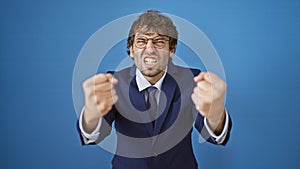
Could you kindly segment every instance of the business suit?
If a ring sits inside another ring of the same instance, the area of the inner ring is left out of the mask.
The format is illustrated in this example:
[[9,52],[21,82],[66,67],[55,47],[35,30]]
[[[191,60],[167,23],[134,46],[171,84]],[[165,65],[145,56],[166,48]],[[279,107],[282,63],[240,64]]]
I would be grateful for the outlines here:
[[[116,154],[113,159],[112,164],[115,169],[130,169],[134,168],[145,169],[164,169],[168,168],[177,169],[186,168],[193,169],[197,168],[197,163],[192,149],[191,140],[192,125],[195,121],[195,127],[209,142],[216,143],[214,139],[209,136],[204,126],[203,118],[196,110],[191,99],[191,95],[195,86],[193,82],[193,77],[199,74],[199,70],[180,67],[169,62],[167,72],[161,88],[162,94],[160,100],[159,109],[161,113],[155,121],[155,125],[152,124],[147,117],[147,107],[145,101],[145,92],[139,92],[135,78],[135,66],[113,73],[119,82],[115,87],[119,100],[113,107],[111,111],[105,116],[100,129],[100,138],[95,142],[99,142],[107,136],[111,130],[110,126],[115,122],[115,127],[118,134],[118,145]],[[229,133],[223,143],[224,144],[228,141]],[[229,131],[231,125],[229,123]]]

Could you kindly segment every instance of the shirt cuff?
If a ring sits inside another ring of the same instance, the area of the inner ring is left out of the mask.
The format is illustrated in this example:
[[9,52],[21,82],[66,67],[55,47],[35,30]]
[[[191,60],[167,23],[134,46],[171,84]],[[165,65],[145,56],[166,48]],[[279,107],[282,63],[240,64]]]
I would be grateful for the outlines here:
[[90,133],[88,133],[83,129],[82,120],[83,120],[83,116],[84,108],[83,108],[80,115],[79,120],[79,127],[82,135],[84,139],[84,142],[87,144],[91,143],[96,142],[97,138],[98,139],[100,135],[100,129],[102,122],[102,117],[100,117],[97,125],[95,129],[95,130]]
[[215,140],[218,144],[222,144],[224,141],[227,135],[228,131],[229,120],[229,116],[226,109],[225,110],[226,115],[225,120],[225,124],[222,132],[219,136],[215,135],[215,134],[211,128],[210,128],[208,124],[206,116],[204,119],[204,125],[206,128],[208,132]]

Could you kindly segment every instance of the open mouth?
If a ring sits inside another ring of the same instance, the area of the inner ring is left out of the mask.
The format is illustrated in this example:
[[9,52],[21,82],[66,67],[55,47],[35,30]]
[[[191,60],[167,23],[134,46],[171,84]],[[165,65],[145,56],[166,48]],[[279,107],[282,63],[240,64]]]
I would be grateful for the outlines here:
[[144,61],[146,65],[155,65],[157,63],[157,59],[151,58],[145,58]]

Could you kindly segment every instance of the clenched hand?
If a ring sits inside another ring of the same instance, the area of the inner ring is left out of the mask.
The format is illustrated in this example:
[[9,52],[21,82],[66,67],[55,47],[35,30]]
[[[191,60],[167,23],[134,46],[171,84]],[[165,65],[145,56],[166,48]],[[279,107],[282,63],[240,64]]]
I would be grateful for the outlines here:
[[199,75],[194,78],[194,80],[197,84],[193,91],[192,98],[196,108],[201,115],[207,118],[208,122],[208,125],[216,132],[214,133],[218,133],[223,129],[225,118],[225,113],[224,104],[226,88],[226,83],[216,75],[214,73],[210,72],[201,72]]
[[88,79],[83,83],[83,87],[85,99],[85,107],[83,117],[83,125],[86,131],[88,132],[93,131],[97,124],[100,117],[105,116],[116,102],[117,102],[118,98],[115,91],[114,86],[119,82],[111,75],[113,74],[98,74]]

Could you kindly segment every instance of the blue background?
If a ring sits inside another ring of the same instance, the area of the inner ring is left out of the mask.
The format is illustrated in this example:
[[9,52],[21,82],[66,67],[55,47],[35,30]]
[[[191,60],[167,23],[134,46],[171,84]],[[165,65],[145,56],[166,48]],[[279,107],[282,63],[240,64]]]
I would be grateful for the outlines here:
[[[186,19],[195,25],[205,33],[214,45],[219,54],[224,66],[228,85],[228,89],[226,106],[232,117],[233,122],[232,137],[226,147],[215,146],[207,143],[201,144],[197,143],[198,135],[194,134],[194,149],[201,168],[206,169],[251,169],[255,168],[272,169],[286,169],[299,168],[300,152],[300,65],[300,1],[296,0],[258,1],[260,0],[226,1],[217,0],[213,1],[167,0],[153,0],[148,2],[144,0],[100,1],[93,0],[85,1],[46,1],[30,0],[26,1],[2,0],[0,4],[0,19],[1,23],[0,32],[0,90],[1,94],[0,101],[0,129],[1,133],[0,146],[0,168],[6,169],[27,168],[34,169],[71,168],[75,169],[88,168],[110,168],[110,162],[112,155],[97,146],[81,146],[76,127],[77,116],[74,109],[72,98],[72,76],[77,57],[84,44],[93,33],[106,24],[118,18],[129,14],[142,12],[148,9],[157,9]],[[120,51],[118,57],[122,58],[127,57],[125,51]]]

